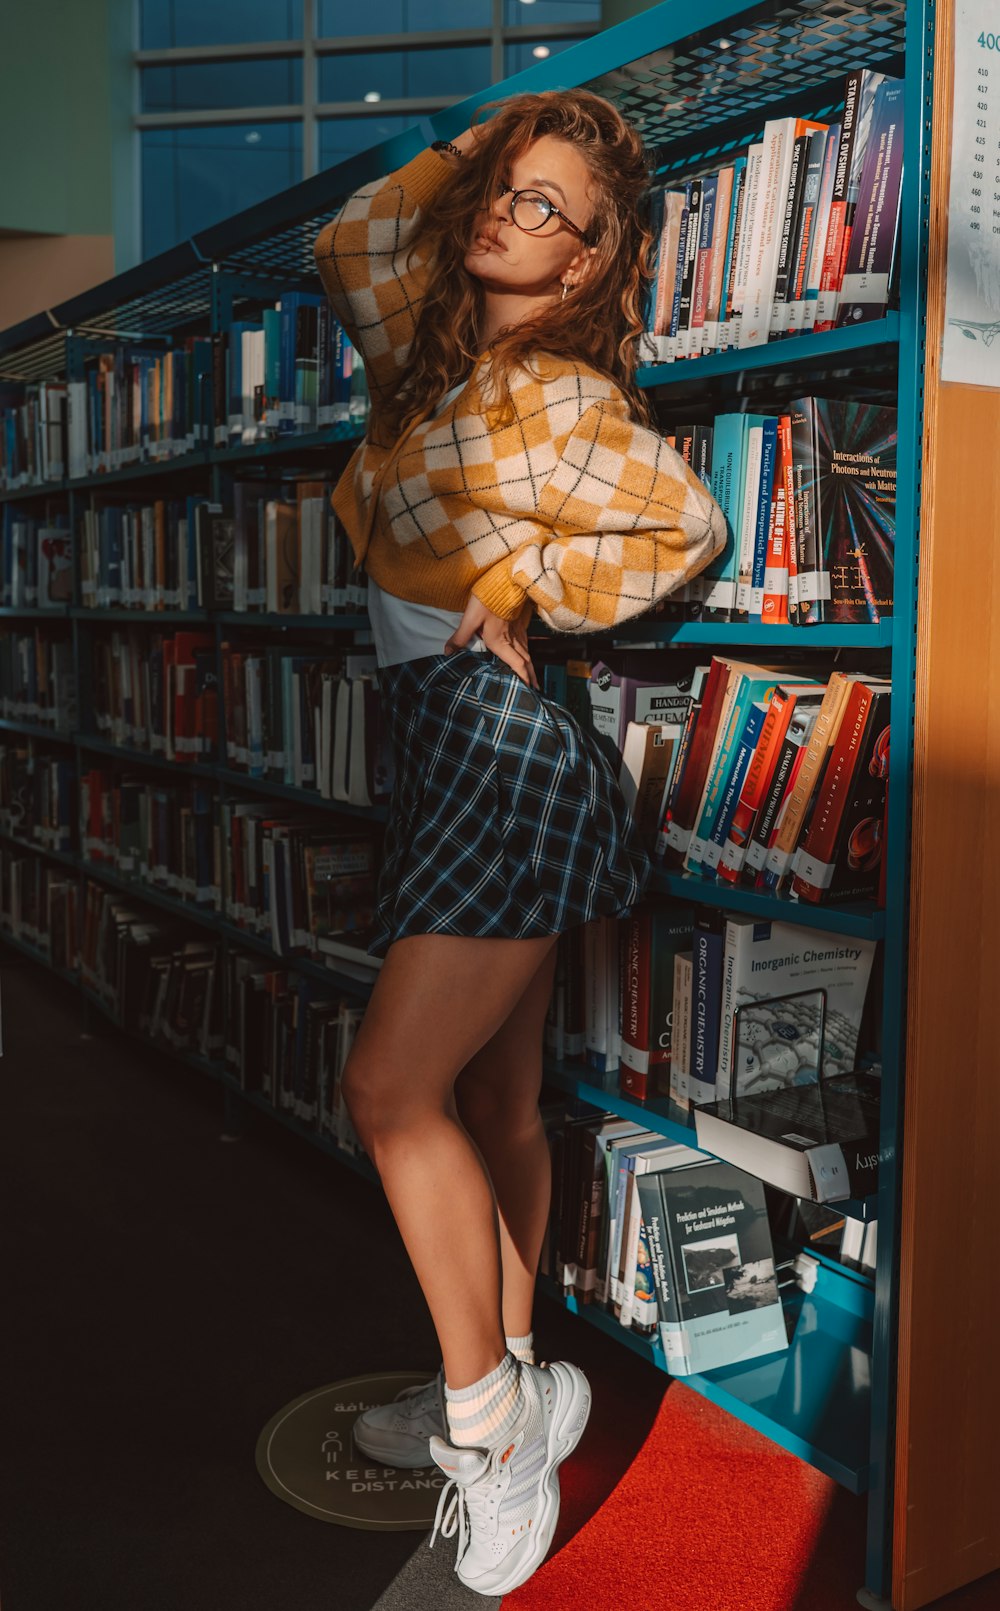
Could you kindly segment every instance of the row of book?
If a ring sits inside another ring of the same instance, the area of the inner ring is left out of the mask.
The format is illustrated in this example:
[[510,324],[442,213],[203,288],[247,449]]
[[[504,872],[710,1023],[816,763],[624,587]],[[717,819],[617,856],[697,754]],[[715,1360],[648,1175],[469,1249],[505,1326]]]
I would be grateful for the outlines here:
[[719,415],[711,423],[668,427],[667,440],[698,473],[726,515],[727,543],[722,552],[659,613],[698,618],[707,622],[757,621],[765,625],[811,625],[822,622],[875,624],[892,614],[897,472],[897,409],[873,403],[806,397],[773,414],[746,412]]
[[321,984],[266,965],[260,958],[233,951],[227,958],[224,996],[226,1004],[225,1062],[243,1091],[258,1095],[275,1109],[355,1156],[362,1150],[342,1096],[342,1075],[364,1008],[329,993]]
[[321,479],[290,478],[276,481],[240,480],[234,482],[230,510],[199,495],[147,503],[114,504],[86,510],[81,523],[81,597],[83,605],[102,609],[120,607],[146,611],[171,608],[316,615],[364,609],[366,590],[364,574],[355,575],[349,539],[330,508],[331,482]]
[[[767,624],[876,623],[893,612],[897,410],[872,403],[805,397],[774,414],[731,412],[702,423],[670,425],[664,435],[709,487],[727,519],[727,545],[706,571],[655,612],[665,618],[694,617],[710,622],[757,621]],[[350,542],[330,506],[331,481],[325,479],[236,480],[230,510],[199,496],[89,508],[81,522],[81,598],[84,605],[150,610],[172,608],[320,615],[365,608],[364,573],[355,574]],[[72,589],[71,556],[65,533],[10,510],[4,519],[4,575],[11,605],[70,599]]]
[[0,511],[0,533],[2,537],[0,588],[0,605],[6,608],[47,608],[60,609],[73,601],[72,542],[67,520],[63,514],[37,514],[5,503]]
[[746,886],[818,904],[864,899],[885,900],[885,844],[891,683],[863,673],[833,671],[826,682],[715,655],[706,676],[696,676],[695,701],[679,743],[679,758],[666,784],[658,845],[665,865],[716,883]]
[[104,862],[121,875],[135,881],[138,895],[144,885],[213,911],[265,941],[280,956],[355,957],[359,946],[341,938],[365,933],[373,919],[377,852],[376,833],[365,824],[342,828],[281,802],[222,800],[201,782],[166,784],[96,766],[83,773],[80,782],[81,842],[84,861]]
[[263,309],[258,317],[233,321],[215,337],[213,351],[214,441],[216,446],[251,443],[348,422],[364,422],[368,412],[368,397],[362,359],[321,293],[292,292],[283,294],[276,306]]
[[338,655],[320,652],[293,654],[273,646],[223,645],[223,696],[227,765],[250,776],[271,779],[296,787],[314,790],[323,798],[366,807],[385,797],[393,785],[393,762],[382,717],[374,655],[369,651],[347,651]]
[[90,646],[91,672],[91,706],[97,735],[118,745],[147,751],[152,755],[183,763],[215,759],[218,746],[218,705],[217,646],[213,635],[205,631],[180,630],[172,633],[119,629],[105,633],[95,633]]
[[630,1120],[593,1113],[550,1127],[553,1156],[553,1216],[551,1260],[557,1285],[581,1302],[609,1309],[626,1329],[659,1339],[669,1373],[686,1376],[785,1350],[788,1342],[764,1189],[758,1180],[693,1148],[667,1139]]
[[882,317],[889,303],[898,251],[903,142],[903,83],[869,68],[847,74],[841,121],[829,123],[788,116],[766,121],[762,139],[713,172],[653,191],[653,274],[642,353],[652,361],[667,362],[734,347],[747,348],[804,332],[828,330]]
[[47,756],[31,738],[0,743],[0,831],[22,840],[30,840],[49,851],[70,852],[74,846],[76,814],[76,765],[65,755]]
[[77,935],[78,881],[75,875],[35,854],[0,839],[0,930],[22,944],[29,946],[54,967],[64,971],[75,970],[78,958]]
[[172,917],[148,909],[89,880],[84,891],[84,924],[79,962],[82,978],[124,1029],[157,1046],[223,1063],[243,1092],[259,1095],[276,1110],[354,1155],[362,1150],[342,1099],[341,1077],[363,1010],[315,982],[286,972],[234,947],[225,956],[218,941]]
[[182,763],[215,761],[218,757],[219,695],[217,668],[221,654],[225,763],[231,770],[317,792],[318,797],[365,807],[384,797],[392,785],[392,762],[381,716],[374,655],[369,651],[291,653],[281,647],[223,643],[218,651],[211,633],[183,631],[168,634],[117,630],[95,636],[92,645],[92,711],[98,735],[114,743]]
[[321,614],[364,610],[367,596],[366,576],[356,570],[348,536],[330,508],[331,480],[319,478],[286,478],[278,480],[238,480],[233,485],[232,510],[211,503],[202,509],[202,529],[198,534],[201,586],[200,601],[205,607],[249,613]]
[[[868,673],[834,671],[824,678],[809,677],[795,665],[774,668],[720,654],[691,669],[682,660],[669,680],[617,671],[600,661],[589,666],[590,721],[620,773],[622,787],[641,832],[664,866],[715,884],[739,885],[818,904],[868,899],[884,904],[885,855],[891,683]],[[587,663],[574,664],[575,676],[545,676],[545,687],[580,682]]]
[[200,449],[276,439],[341,423],[363,423],[369,409],[363,366],[323,295],[289,291],[255,318],[235,320],[211,336],[188,336],[176,345],[154,340],[86,343],[80,361],[80,373],[69,379],[3,383],[0,387],[0,487],[8,490],[117,471],[139,462],[156,463]]
[[72,731],[77,723],[76,683],[72,640],[67,636],[53,636],[50,624],[46,624],[47,630],[40,627],[20,631],[0,630],[0,714],[5,720],[38,723],[62,734]]

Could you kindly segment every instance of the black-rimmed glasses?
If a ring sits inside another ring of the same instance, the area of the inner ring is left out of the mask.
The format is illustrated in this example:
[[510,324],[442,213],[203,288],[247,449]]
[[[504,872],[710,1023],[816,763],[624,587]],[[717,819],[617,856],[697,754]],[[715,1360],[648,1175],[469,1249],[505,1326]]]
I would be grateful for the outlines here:
[[580,228],[543,193],[533,189],[515,189],[510,186],[498,184],[497,196],[500,200],[506,195],[511,195],[510,214],[512,222],[522,231],[531,233],[539,230],[555,215],[585,243],[589,243],[588,232]]

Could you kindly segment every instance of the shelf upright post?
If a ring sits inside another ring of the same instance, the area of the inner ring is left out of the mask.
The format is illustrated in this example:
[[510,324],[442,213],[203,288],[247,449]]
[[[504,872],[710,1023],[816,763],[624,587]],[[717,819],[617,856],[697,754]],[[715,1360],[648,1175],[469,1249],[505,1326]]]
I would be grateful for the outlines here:
[[887,1600],[891,1590],[899,1267],[900,1145],[903,1122],[911,808],[917,620],[917,577],[921,482],[930,171],[930,141],[935,9],[930,0],[910,0],[906,10],[903,183],[900,224],[900,319],[898,367],[898,467],[894,572],[895,628],[892,645],[892,725],[888,791],[886,925],[882,1026],[884,1071],[880,1139],[879,1226],[872,1361],[871,1487],[869,1492],[865,1590]]

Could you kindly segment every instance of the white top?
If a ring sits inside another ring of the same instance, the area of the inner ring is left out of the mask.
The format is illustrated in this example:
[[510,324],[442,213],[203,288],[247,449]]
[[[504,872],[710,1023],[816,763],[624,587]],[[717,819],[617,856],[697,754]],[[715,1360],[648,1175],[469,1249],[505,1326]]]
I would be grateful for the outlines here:
[[[444,653],[444,644],[461,623],[463,612],[454,612],[401,599],[383,590],[370,576],[367,585],[367,604],[375,646],[377,663],[380,668]],[[481,639],[476,634],[469,642],[468,647],[478,651],[486,648]]]
[[[461,623],[462,613],[416,603],[398,597],[385,591],[369,576],[367,583],[368,610],[375,644],[377,663],[380,668],[444,653],[444,644]],[[434,414],[441,411],[465,386],[463,382],[455,386],[440,401]],[[478,652],[485,649],[484,642],[475,634],[467,647]]]

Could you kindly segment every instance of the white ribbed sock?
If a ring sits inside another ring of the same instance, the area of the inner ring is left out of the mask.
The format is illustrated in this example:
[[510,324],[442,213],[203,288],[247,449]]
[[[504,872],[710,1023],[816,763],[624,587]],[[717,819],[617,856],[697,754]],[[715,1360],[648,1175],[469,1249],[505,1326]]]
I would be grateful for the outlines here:
[[520,1380],[520,1365],[509,1350],[497,1368],[479,1381],[462,1390],[453,1390],[445,1384],[446,1411],[450,1441],[457,1447],[487,1447],[503,1440],[516,1425],[523,1411],[525,1402]]
[[511,1353],[522,1363],[535,1364],[535,1356],[533,1346],[533,1331],[524,1336],[518,1337],[506,1337],[506,1344]]

